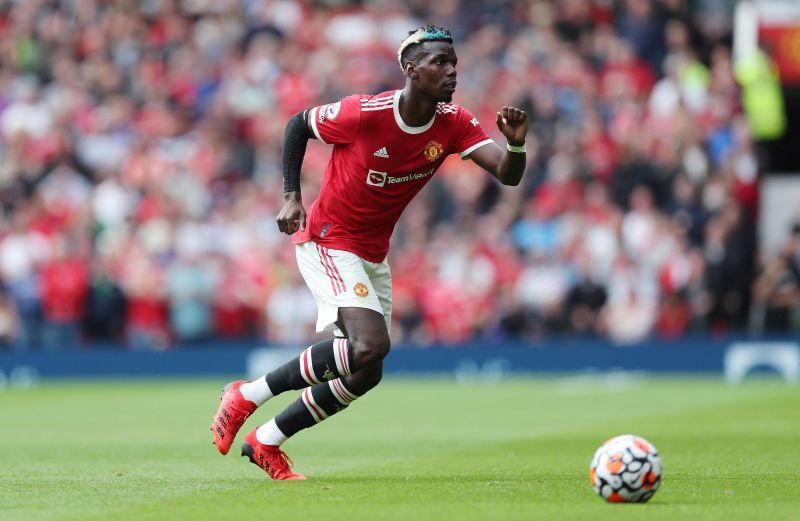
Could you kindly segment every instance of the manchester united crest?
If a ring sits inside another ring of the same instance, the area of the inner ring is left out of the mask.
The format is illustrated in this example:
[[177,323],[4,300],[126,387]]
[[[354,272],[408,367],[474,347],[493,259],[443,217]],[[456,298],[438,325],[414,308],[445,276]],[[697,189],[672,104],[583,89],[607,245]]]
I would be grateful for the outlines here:
[[359,282],[354,285],[353,290],[356,295],[360,297],[367,297],[369,293],[368,290],[367,286],[364,284]]
[[426,145],[423,153],[426,158],[430,161],[434,161],[442,155],[443,151],[443,147],[438,141],[432,140]]

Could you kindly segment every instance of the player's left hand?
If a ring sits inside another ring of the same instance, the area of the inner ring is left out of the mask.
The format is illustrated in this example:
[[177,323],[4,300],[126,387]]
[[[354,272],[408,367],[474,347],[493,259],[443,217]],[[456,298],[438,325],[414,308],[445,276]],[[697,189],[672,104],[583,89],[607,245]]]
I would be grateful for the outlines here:
[[496,121],[498,128],[506,138],[509,145],[516,146],[522,145],[525,141],[528,129],[527,114],[520,109],[510,106],[503,106],[500,112],[497,112]]

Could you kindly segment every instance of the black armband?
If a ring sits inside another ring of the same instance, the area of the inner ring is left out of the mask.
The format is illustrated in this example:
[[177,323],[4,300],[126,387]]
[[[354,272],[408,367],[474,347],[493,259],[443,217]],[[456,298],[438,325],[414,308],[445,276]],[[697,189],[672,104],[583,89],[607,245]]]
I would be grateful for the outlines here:
[[284,185],[284,193],[300,191],[300,172],[306,149],[308,140],[311,136],[308,129],[306,118],[306,111],[295,114],[288,122],[285,131],[284,142],[284,146],[282,154],[282,162]]

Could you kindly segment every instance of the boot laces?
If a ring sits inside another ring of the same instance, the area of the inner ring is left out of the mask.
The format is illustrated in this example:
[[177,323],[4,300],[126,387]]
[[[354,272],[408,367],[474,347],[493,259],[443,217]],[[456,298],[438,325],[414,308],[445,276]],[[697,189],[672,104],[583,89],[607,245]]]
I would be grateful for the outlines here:
[[275,454],[282,463],[285,469],[290,471],[293,466],[293,463],[291,459],[285,452],[278,448],[275,453]]

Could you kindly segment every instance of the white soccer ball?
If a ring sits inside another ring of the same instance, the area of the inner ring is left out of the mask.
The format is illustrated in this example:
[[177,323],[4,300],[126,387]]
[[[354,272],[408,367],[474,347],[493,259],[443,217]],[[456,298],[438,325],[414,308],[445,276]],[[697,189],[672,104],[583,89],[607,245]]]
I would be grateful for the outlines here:
[[590,466],[590,481],[596,493],[609,502],[619,503],[646,502],[653,496],[661,483],[662,471],[662,463],[656,448],[644,438],[633,435],[621,435],[608,440],[596,451]]

